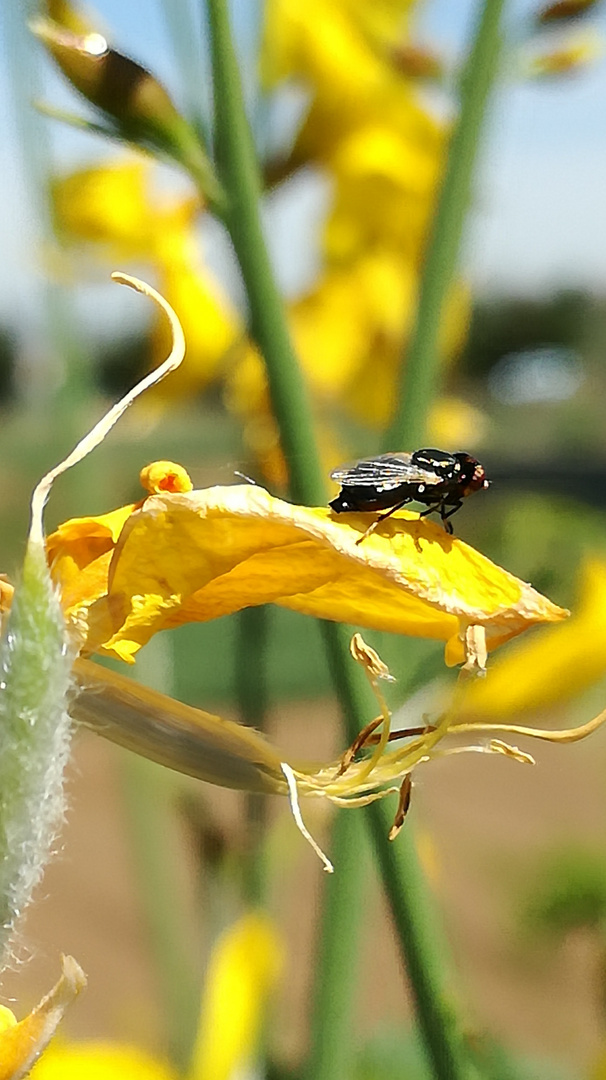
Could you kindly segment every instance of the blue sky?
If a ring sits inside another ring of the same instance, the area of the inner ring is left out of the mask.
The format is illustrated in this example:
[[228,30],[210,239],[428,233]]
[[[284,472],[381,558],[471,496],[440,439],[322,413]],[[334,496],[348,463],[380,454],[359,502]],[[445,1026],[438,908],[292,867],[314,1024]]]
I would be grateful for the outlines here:
[[[543,292],[560,286],[579,285],[606,293],[606,59],[577,76],[539,84],[519,81],[510,59],[490,113],[463,256],[464,267],[478,291]],[[14,59],[16,41],[25,39],[7,30],[9,9],[22,10],[21,0],[3,0],[4,17],[0,25],[0,112],[9,121],[0,128],[3,168],[0,172],[0,232],[4,252],[0,265],[0,316],[19,321],[28,318],[36,288],[33,270],[37,258],[36,221],[28,195],[15,126],[7,66],[7,40]],[[186,88],[181,84],[160,0],[99,0],[96,6],[116,45],[154,70],[167,84],[180,101]],[[427,0],[418,19],[421,38],[452,57],[466,38],[477,3],[470,0]],[[101,156],[105,149],[91,138],[78,136],[55,125],[48,139],[57,162],[81,162]],[[276,257],[287,266],[284,254],[306,230],[305,216],[298,203],[283,208],[275,228]],[[58,80],[44,74],[44,93],[56,104],[73,109],[79,107]],[[537,6],[525,0],[509,0],[508,19],[513,35],[518,36],[528,12]],[[237,0],[235,8],[240,27],[254,26],[255,6],[252,0]],[[606,37],[606,8],[602,5],[592,23]],[[301,192],[301,201],[313,211],[315,194],[309,190]],[[47,151],[38,134],[37,145],[43,158]]]

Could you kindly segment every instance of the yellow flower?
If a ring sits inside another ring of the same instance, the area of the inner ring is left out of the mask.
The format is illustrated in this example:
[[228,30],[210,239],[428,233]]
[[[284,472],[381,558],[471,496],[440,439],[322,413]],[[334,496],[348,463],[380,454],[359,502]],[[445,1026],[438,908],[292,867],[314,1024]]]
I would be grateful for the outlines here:
[[430,414],[428,443],[438,446],[465,446],[472,450],[484,443],[487,432],[487,418],[479,409],[460,399],[453,397],[444,397],[436,401]]
[[597,60],[602,58],[604,51],[604,42],[596,33],[588,33],[571,38],[560,46],[536,54],[528,61],[529,73],[537,77],[555,77],[567,74],[572,74],[584,69]]
[[283,79],[294,76],[308,81],[316,92],[330,92],[342,98],[343,111],[347,112],[350,95],[361,98],[381,82],[385,69],[376,45],[395,44],[401,35],[406,11],[412,6],[411,0],[395,0],[369,5],[360,0],[312,0],[304,6],[294,0],[268,0],[265,13],[262,70],[266,85],[272,87]]
[[[32,1080],[232,1080],[255,1059],[269,995],[274,988],[282,965],[282,948],[274,925],[266,915],[248,912],[226,929],[214,945],[209,962],[202,996],[199,1029],[190,1067],[185,1074],[179,1073],[169,1065],[134,1047],[95,1040],[79,1043],[53,1043],[30,1073]],[[16,1073],[3,1071],[4,1059],[0,1063],[0,1080],[12,1080]],[[2,1014],[0,1010],[0,1052],[2,1048]]]
[[329,258],[349,258],[373,245],[390,246],[412,261],[417,270],[430,217],[434,207],[435,192],[442,165],[442,154],[437,152],[435,145],[415,138],[406,130],[402,131],[392,126],[381,116],[371,122],[358,126],[334,145],[325,162],[335,179],[334,203],[326,228],[325,243]]
[[[559,620],[567,613],[437,525],[409,511],[394,515],[359,544],[369,522],[364,514],[335,515],[328,509],[295,506],[274,498],[258,486],[238,485],[232,487],[151,495],[137,511],[129,506],[105,516],[67,522],[48,539],[54,576],[61,589],[66,582],[66,610],[87,624],[86,651],[104,650],[130,663],[138,650],[156,631],[192,621],[207,621],[252,605],[273,602],[311,615],[404,634],[445,640],[449,664],[465,659],[464,640],[467,626],[484,625],[490,650],[537,622]],[[112,529],[124,523],[117,541]]]
[[153,184],[153,173],[149,163],[137,158],[125,157],[103,164],[78,170],[54,179],[51,190],[56,224],[63,239],[69,242],[86,242],[105,246],[103,253],[108,259],[125,258],[154,259],[166,236],[193,226],[201,202],[194,196],[177,196],[156,190]]
[[[177,313],[185,332],[188,346],[188,362],[162,391],[148,397],[150,402],[171,397],[185,397],[200,390],[218,376],[230,353],[243,339],[243,326],[234,308],[203,266],[195,226],[201,206],[198,198],[189,195],[177,197],[154,190],[152,171],[147,163],[126,159],[109,164],[77,171],[55,181],[53,187],[53,202],[57,226],[64,239],[95,244],[99,255],[107,259],[142,259],[151,263],[158,273],[160,290]],[[154,314],[150,366],[154,366],[170,347],[165,321],[159,312]]]
[[216,942],[209,963],[201,1005],[200,1023],[189,1080],[232,1080],[251,1064],[258,1047],[268,996],[275,986],[282,964],[282,950],[274,925],[268,917],[260,913],[248,913],[227,929]]
[[[163,240],[159,242],[156,263],[159,273],[159,288],[179,317],[187,342],[187,364],[182,366],[173,379],[155,395],[155,399],[186,398],[197,393],[224,372],[232,357],[245,347],[246,339],[242,321],[221,288],[204,267],[199,254],[197,239],[191,229],[180,233],[164,233]],[[153,331],[152,366],[160,362],[170,346],[166,323],[157,316]]]
[[19,1080],[29,1074],[29,1070],[42,1053],[52,1037],[67,1008],[87,983],[81,968],[72,957],[63,957],[63,974],[53,988],[24,1020],[17,1022],[10,1010],[3,1008],[0,1012],[0,1080]]
[[[308,377],[316,405],[320,443],[327,473],[347,456],[334,438],[330,439],[326,417],[328,409],[341,411],[374,427],[383,427],[391,420],[396,397],[395,390],[416,308],[418,277],[412,263],[392,249],[382,248],[326,270],[313,290],[291,306],[289,313],[291,330],[299,358]],[[286,467],[280,458],[278,430],[272,415],[264,364],[257,350],[250,344],[228,374],[226,400],[229,408],[243,420],[247,442],[260,464],[265,478],[274,484],[285,481]],[[442,329],[441,349],[444,357],[452,357],[465,340],[469,307],[469,291],[459,284],[452,292]],[[467,408],[467,422],[455,422],[453,408],[438,402],[429,423],[430,440],[439,445],[465,445],[474,410]],[[462,403],[456,412],[460,421],[465,408]]]
[[475,681],[467,689],[461,703],[461,713],[465,720],[505,718],[565,702],[593,684],[606,673],[606,564],[603,559],[592,558],[587,560],[582,570],[580,603],[572,618],[563,625],[549,628],[517,645],[505,655],[498,657],[491,666],[489,678]]
[[92,1041],[80,1044],[52,1045],[31,1072],[31,1080],[179,1080],[179,1075],[168,1065],[157,1061],[147,1054],[137,1049],[116,1044]]

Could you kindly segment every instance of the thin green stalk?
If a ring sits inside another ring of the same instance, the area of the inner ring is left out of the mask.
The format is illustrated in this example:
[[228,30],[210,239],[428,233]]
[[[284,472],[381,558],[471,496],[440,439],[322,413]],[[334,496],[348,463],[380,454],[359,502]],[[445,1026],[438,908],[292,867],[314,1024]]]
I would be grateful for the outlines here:
[[[4,23],[5,57],[12,93],[18,143],[30,212],[34,218],[37,243],[53,244],[52,210],[49,193],[49,182],[52,159],[47,123],[33,106],[33,100],[41,95],[40,68],[35,55],[35,46],[27,25],[27,17],[34,14],[35,5],[32,1],[24,5],[20,0],[8,0],[1,8]],[[64,366],[66,378],[63,384],[37,369],[35,385],[28,388],[31,400],[41,414],[51,416],[55,425],[59,410],[64,426],[73,427],[74,410],[91,392],[91,373],[74,328],[74,319],[64,287],[45,279],[41,289],[45,326],[45,352]],[[49,398],[54,398],[55,411],[49,408]],[[36,282],[32,281],[31,288],[38,290]]]
[[[244,723],[258,730],[264,730],[268,706],[267,687],[267,655],[269,632],[270,612],[266,606],[245,609],[239,613],[235,662],[235,684],[240,716]],[[245,898],[251,906],[260,905],[263,901],[266,889],[265,864],[263,845],[266,828],[266,800],[263,795],[249,794],[247,798],[247,842],[243,869]]]
[[423,444],[429,412],[437,390],[440,364],[439,342],[445,308],[456,271],[464,225],[470,202],[474,169],[486,110],[497,69],[501,42],[501,22],[504,0],[484,0],[478,21],[476,35],[461,79],[459,116],[451,139],[447,163],[426,255],[415,326],[402,367],[402,379],[395,416],[386,438],[385,449],[412,448]]
[[337,812],[332,834],[331,857],[336,867],[336,873],[325,880],[312,998],[312,1010],[309,1041],[310,1051],[306,1069],[307,1080],[349,1080],[352,1074],[352,1014],[358,978],[359,950],[356,946],[362,929],[365,906],[363,901],[364,885],[367,873],[367,850],[359,816],[347,810]]
[[[371,838],[372,847],[379,866],[385,891],[389,901],[393,922],[414,1001],[417,1020],[429,1063],[437,1080],[471,1080],[474,1074],[469,1066],[453,1009],[448,1002],[444,990],[444,953],[442,934],[434,912],[432,900],[425,885],[410,829],[404,828],[394,844],[387,839],[393,820],[393,806],[376,801],[364,810]],[[351,742],[372,713],[371,702],[376,705],[367,687],[360,688],[357,669],[352,665],[342,665],[341,658],[348,647],[349,629],[343,625],[324,623],[329,660],[335,673],[339,696],[344,712],[344,720],[347,738]]]
[[[197,1026],[200,984],[192,957],[191,942],[186,931],[186,919],[177,882],[175,849],[171,826],[171,813],[174,809],[174,778],[169,771],[135,755],[128,754],[123,762],[124,798],[132,847],[134,867],[139,881],[139,890],[154,963],[157,972],[171,1058],[178,1068],[185,1070],[188,1065]],[[161,681],[166,690],[166,669],[170,667],[163,652],[167,647],[166,641],[155,638],[141,658],[141,669],[151,685]]]
[[[290,340],[282,303],[267,254],[259,212],[261,183],[245,111],[225,0],[207,0],[211,38],[215,111],[215,136],[218,170],[230,203],[225,219],[240,266],[249,301],[252,333],[264,354],[274,412],[279,424],[294,498],[311,504],[325,501],[324,485],[315,447],[309,400]],[[407,878],[413,874],[402,859],[399,872],[394,871],[394,849],[387,840],[388,828],[373,827],[373,838],[404,961],[409,975],[428,1055],[438,1080],[462,1080],[469,1075],[450,1016],[442,1000],[438,957],[430,955],[428,945],[434,939],[426,908],[415,909],[404,896]],[[369,711],[366,682],[349,657],[347,628],[334,624],[324,625],[332,671],[349,729],[357,732],[374,712],[374,701]],[[331,917],[324,925],[326,936],[337,936],[343,931]],[[347,889],[346,873],[335,875],[334,889]],[[330,977],[326,958],[327,976],[338,986],[339,973],[331,968]],[[331,1046],[327,1032],[321,1038],[327,1054]],[[332,911],[342,910],[344,904],[336,902],[334,893]],[[344,985],[349,976],[348,966],[340,973]],[[339,990],[344,1003],[346,986]]]
[[298,501],[312,504],[325,501],[325,491],[316,448],[309,394],[291,340],[280,295],[269,258],[260,213],[261,182],[244,103],[238,65],[233,46],[226,0],[206,0],[211,35],[215,120],[214,132],[216,164],[228,198],[224,219],[240,266],[248,297],[251,332],[265,359],[273,411],[279,423],[283,451],[289,466],[291,496]]

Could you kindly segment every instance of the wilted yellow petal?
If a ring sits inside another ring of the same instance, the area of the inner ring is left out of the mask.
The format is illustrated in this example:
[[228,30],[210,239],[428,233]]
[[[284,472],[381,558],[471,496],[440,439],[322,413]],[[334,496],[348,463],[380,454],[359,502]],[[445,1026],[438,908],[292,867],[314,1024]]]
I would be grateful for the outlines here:
[[[110,566],[107,593],[89,606],[88,650],[104,650],[128,661],[156,631],[191,621],[205,621],[254,605],[273,602],[303,613],[393,632],[448,641],[447,660],[453,664],[465,659],[463,640],[468,625],[484,625],[489,649],[514,636],[533,623],[562,619],[566,613],[527,585],[436,525],[412,513],[401,512],[382,523],[373,534],[358,544],[368,525],[368,514],[334,515],[329,509],[300,507],[281,501],[256,486],[240,485],[187,493],[150,496],[140,510],[128,514]],[[55,545],[56,580],[61,584],[63,565],[68,567],[72,604],[77,594],[69,522],[62,526],[64,548]],[[98,525],[91,518],[93,535]]]
[[104,515],[72,519],[61,525],[47,540],[47,554],[54,578],[61,582],[63,608],[69,612],[88,605],[106,593],[109,568],[114,549],[125,522],[137,504],[131,504]]
[[5,1017],[9,1022],[5,1029],[0,1028],[0,1080],[18,1080],[25,1077],[52,1037],[66,1009],[86,984],[86,979],[80,967],[72,957],[63,957],[63,974],[54,987],[25,1019],[18,1023],[10,1023],[10,1018]]
[[492,663],[486,679],[473,681],[466,689],[460,709],[464,720],[511,718],[519,714],[566,701],[594,683],[606,673],[606,565],[603,560],[591,559],[583,567],[579,610],[563,625],[543,629],[541,633],[519,643],[504,656],[499,657]]
[[255,1056],[268,996],[275,984],[281,967],[282,949],[272,922],[259,912],[246,915],[223,933],[214,947],[207,971],[207,977],[202,999],[200,1026],[189,1080],[232,1080]]

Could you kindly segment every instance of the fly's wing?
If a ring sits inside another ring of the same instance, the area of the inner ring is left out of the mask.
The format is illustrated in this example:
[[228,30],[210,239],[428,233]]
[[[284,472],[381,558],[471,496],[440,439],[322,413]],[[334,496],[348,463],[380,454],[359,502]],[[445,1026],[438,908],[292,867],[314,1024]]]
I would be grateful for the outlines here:
[[405,453],[398,454],[390,453],[362,460],[335,469],[331,474],[331,479],[339,482],[342,487],[374,487],[384,492],[408,483],[431,486],[442,483],[444,479],[434,472],[420,467],[411,461],[412,455]]

